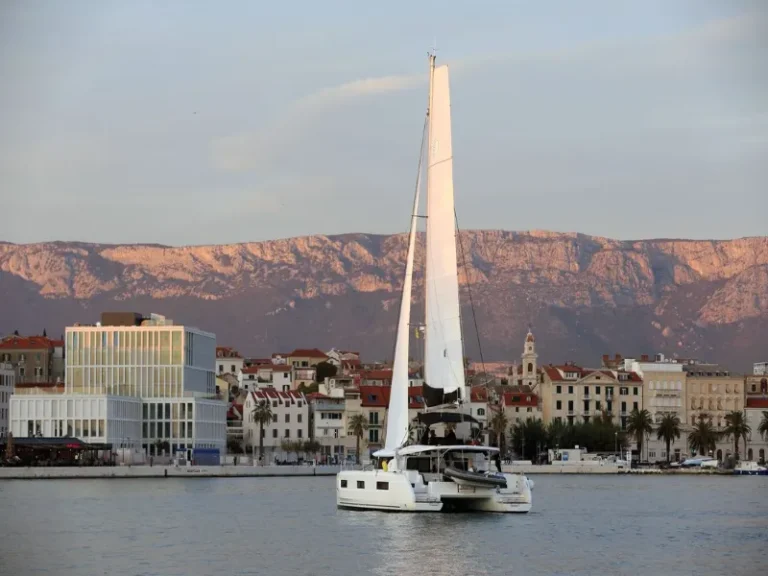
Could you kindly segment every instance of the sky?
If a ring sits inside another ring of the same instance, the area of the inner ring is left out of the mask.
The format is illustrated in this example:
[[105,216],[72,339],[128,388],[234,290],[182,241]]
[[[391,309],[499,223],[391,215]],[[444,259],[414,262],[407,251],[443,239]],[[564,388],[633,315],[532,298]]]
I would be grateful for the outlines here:
[[768,1],[706,0],[465,1],[222,1],[5,0],[0,5],[0,241],[23,243],[57,240],[188,245],[246,242],[313,234],[405,232],[408,224],[427,97],[427,51],[436,44],[438,62],[450,65],[455,193],[459,226],[464,229],[551,230],[629,239],[664,238],[734,238],[768,233]]

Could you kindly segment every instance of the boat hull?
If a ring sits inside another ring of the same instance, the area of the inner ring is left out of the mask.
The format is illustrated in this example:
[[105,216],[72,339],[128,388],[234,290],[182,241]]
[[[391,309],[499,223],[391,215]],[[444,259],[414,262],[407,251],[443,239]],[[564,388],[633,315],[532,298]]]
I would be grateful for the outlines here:
[[396,512],[469,512],[524,513],[530,512],[532,505],[531,489],[526,477],[520,475],[504,474],[508,488],[503,489],[462,485],[452,481],[434,481],[424,484],[421,476],[406,472],[368,471],[341,471],[336,478],[337,508],[345,509]]
[[734,474],[737,475],[762,476],[768,476],[768,470],[734,470]]

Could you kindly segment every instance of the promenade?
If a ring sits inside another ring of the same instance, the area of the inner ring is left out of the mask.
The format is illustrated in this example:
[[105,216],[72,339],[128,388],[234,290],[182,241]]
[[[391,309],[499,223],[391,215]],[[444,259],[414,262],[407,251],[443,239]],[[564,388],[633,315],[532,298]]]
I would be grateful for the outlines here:
[[235,466],[162,466],[134,465],[136,466],[82,467],[0,467],[0,480],[21,479],[85,479],[108,478],[157,478],[204,477],[208,478],[253,477],[296,477],[319,476],[335,476],[340,470],[340,466],[249,466],[245,465]]

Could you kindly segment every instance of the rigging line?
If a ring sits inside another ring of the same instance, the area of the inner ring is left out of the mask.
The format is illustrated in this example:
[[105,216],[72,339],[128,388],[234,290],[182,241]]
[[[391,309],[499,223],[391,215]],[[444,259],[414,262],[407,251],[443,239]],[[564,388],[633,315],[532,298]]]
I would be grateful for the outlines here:
[[482,368],[485,375],[485,384],[487,389],[487,374],[484,362],[484,359],[478,326],[471,289],[471,284],[469,271],[466,264],[466,257],[461,237],[460,228],[458,222],[458,217],[454,206],[454,213],[457,231],[458,241],[461,253],[462,261],[467,277],[467,288],[472,316],[475,329]]

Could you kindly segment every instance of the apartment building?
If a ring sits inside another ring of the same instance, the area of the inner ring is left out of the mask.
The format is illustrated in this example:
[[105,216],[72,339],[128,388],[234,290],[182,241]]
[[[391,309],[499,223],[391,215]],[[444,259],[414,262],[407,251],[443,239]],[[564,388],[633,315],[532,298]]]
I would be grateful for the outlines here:
[[291,456],[282,449],[285,441],[302,441],[310,438],[310,428],[309,405],[306,398],[302,393],[294,391],[283,391],[268,387],[249,391],[243,406],[243,436],[247,450],[258,455],[260,424],[254,420],[253,413],[257,406],[263,402],[267,402],[271,405],[272,417],[272,422],[263,426],[263,441],[266,462],[270,462],[277,458],[287,458]]
[[0,340],[0,363],[9,364],[14,371],[15,382],[45,383],[64,380],[64,343],[60,340],[52,340],[44,336],[25,336],[11,335]]
[[244,359],[236,349],[229,347],[216,347],[216,375],[221,375],[228,374],[237,375],[244,366]]
[[585,368],[578,366],[574,363],[567,363],[559,366],[551,365],[543,367],[544,375],[539,394],[543,418],[546,423],[557,420],[567,423],[586,422],[605,413],[612,417],[615,424],[625,430],[627,418],[633,409],[643,409],[643,380],[637,373],[633,372]]

